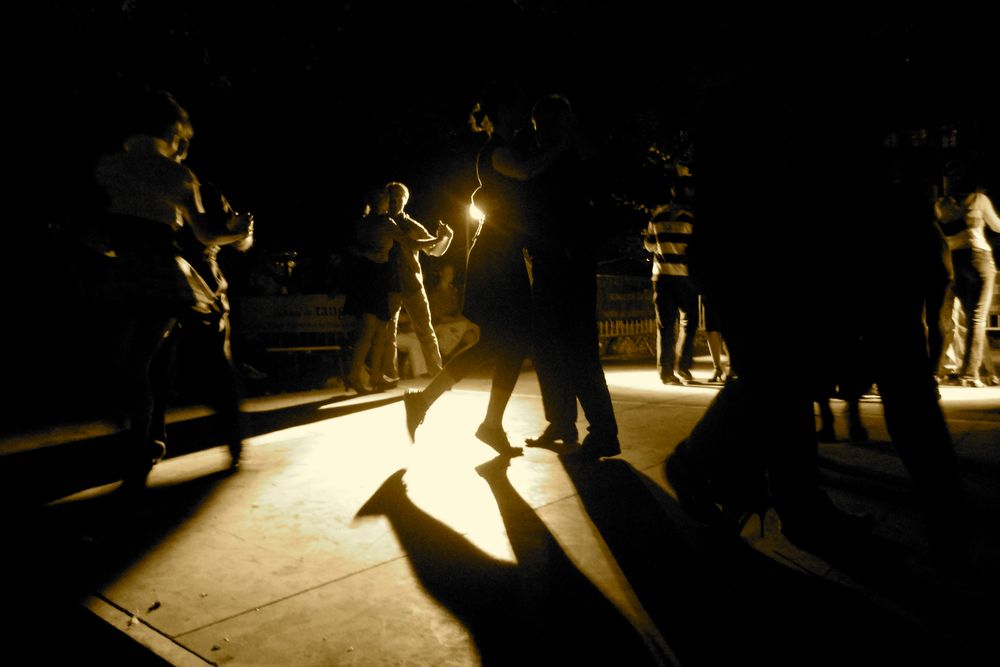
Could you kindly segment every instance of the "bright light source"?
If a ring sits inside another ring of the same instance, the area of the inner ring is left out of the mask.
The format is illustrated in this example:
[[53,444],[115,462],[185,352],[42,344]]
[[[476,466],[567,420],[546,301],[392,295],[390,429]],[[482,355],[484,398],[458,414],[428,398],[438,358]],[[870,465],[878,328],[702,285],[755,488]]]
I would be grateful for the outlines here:
[[480,223],[484,222],[485,215],[474,203],[470,203],[468,211],[470,217]]

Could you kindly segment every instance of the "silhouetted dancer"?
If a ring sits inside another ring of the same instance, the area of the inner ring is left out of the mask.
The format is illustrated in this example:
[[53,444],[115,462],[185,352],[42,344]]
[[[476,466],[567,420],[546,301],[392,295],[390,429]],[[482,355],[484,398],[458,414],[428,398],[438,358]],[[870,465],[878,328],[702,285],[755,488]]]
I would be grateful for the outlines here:
[[124,139],[121,151],[100,157],[94,169],[95,179],[107,195],[106,214],[102,221],[108,244],[104,265],[87,279],[93,283],[89,291],[98,306],[113,325],[113,348],[119,356],[118,386],[128,421],[123,474],[126,492],[142,489],[153,464],[165,454],[165,444],[155,439],[152,427],[154,404],[168,400],[154,392],[163,391],[165,383],[152,381],[150,372],[155,359],[180,318],[192,312],[208,314],[216,301],[216,294],[184,257],[177,240],[179,231],[188,225],[199,240],[209,245],[218,237],[205,222],[198,177],[183,164],[194,131],[188,114],[168,93],[162,91],[142,91],[123,106],[125,119],[120,131]]
[[531,260],[534,327],[534,359],[548,425],[541,435],[526,442],[533,446],[544,445],[554,440],[575,441],[577,435],[576,420],[578,399],[588,424],[588,431],[579,450],[580,454],[592,460],[621,453],[617,424],[600,357],[597,319],[595,315],[597,291],[597,252],[603,238],[587,197],[596,149],[579,128],[577,119],[567,99],[560,95],[549,95],[537,101],[531,112],[541,153],[555,158],[527,184],[530,192],[528,252]]
[[499,453],[511,455],[520,450],[512,447],[503,426],[504,413],[530,348],[531,322],[531,290],[523,253],[525,239],[522,182],[545,164],[546,156],[532,156],[519,146],[517,133],[525,124],[527,113],[519,86],[507,83],[497,83],[488,87],[472,112],[473,128],[486,134],[488,140],[476,157],[476,171],[482,187],[474,194],[474,203],[484,216],[479,222],[468,257],[468,265],[463,313],[481,329],[478,342],[454,356],[423,390],[408,391],[404,396],[408,431],[412,439],[425,414],[440,396],[473,371],[492,369],[490,394],[485,417],[475,436]]
[[[666,462],[666,473],[683,507],[706,522],[737,528],[749,513],[761,513],[773,503],[786,538],[804,549],[822,551],[844,549],[844,536],[871,526],[871,518],[853,516],[836,508],[820,487],[809,372],[774,373],[775,359],[810,360],[814,340],[809,332],[824,326],[829,312],[856,312],[876,363],[873,376],[881,394],[887,428],[924,501],[931,554],[943,562],[956,562],[967,546],[964,502],[951,440],[937,397],[922,320],[923,298],[910,276],[914,253],[911,217],[927,205],[913,198],[913,187],[892,170],[891,149],[884,140],[894,120],[882,78],[853,76],[858,72],[875,73],[875,60],[849,72],[851,61],[805,71],[767,72],[769,77],[736,78],[711,90],[699,115],[697,170],[699,180],[698,225],[689,252],[691,272],[720,314],[725,338],[734,356],[736,379],[726,384],[689,436]],[[757,195],[757,181],[747,176],[750,168],[784,184],[783,204],[756,215],[744,206]],[[762,314],[779,315],[802,335],[779,336],[774,327],[761,326]],[[803,226],[823,231],[823,244],[802,245]],[[817,290],[835,277],[837,290],[823,290],[824,300],[816,301]]]

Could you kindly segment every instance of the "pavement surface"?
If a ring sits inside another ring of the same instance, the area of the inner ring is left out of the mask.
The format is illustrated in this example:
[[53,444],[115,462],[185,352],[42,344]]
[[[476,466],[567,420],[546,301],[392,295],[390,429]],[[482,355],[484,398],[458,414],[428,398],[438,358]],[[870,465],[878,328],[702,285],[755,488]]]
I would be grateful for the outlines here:
[[[752,518],[739,538],[719,536],[693,522],[678,507],[661,465],[718,391],[701,359],[693,386],[663,386],[650,363],[610,363],[605,370],[620,426],[623,453],[615,458],[586,464],[568,450],[526,448],[506,465],[472,435],[486,409],[487,378],[468,378],[434,404],[412,444],[405,429],[402,390],[422,383],[406,380],[395,390],[362,398],[330,388],[247,400],[252,432],[240,471],[229,474],[226,448],[212,444],[211,411],[196,405],[170,412],[170,455],[153,469],[144,499],[127,503],[114,493],[118,483],[102,465],[117,429],[101,420],[54,425],[4,436],[0,447],[6,515],[3,662],[9,665],[327,665],[726,665],[747,661],[769,665],[996,664],[1000,549],[1000,388],[941,387],[942,400],[961,463],[975,543],[967,566],[937,570],[926,557],[920,509],[905,470],[887,437],[877,397],[866,397],[861,410],[871,440],[849,443],[842,403],[834,402],[841,440],[819,446],[825,487],[840,507],[873,511],[879,521],[872,533],[835,559],[797,549],[784,538],[773,510],[760,522]],[[515,446],[544,427],[536,377],[528,369],[518,383],[504,423]]]

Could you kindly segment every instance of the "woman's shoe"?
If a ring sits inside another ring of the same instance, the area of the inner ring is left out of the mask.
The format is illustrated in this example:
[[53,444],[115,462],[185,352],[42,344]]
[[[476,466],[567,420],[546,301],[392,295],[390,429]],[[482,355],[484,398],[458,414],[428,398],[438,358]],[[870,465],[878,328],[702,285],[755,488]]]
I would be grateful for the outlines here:
[[760,526],[759,529],[759,538],[765,537],[765,517],[770,505],[769,500],[762,500],[754,506],[748,507],[722,506],[721,511],[723,519],[723,525],[729,525],[735,534],[741,534],[744,528],[751,518],[755,516],[759,517]]
[[150,441],[149,446],[152,465],[156,465],[158,463],[165,457],[167,450],[166,443],[162,440],[156,439]]
[[403,399],[406,416],[406,423],[411,442],[415,441],[415,433],[417,428],[423,422],[429,406],[423,398],[422,393],[418,390],[408,390],[403,394]]
[[721,368],[716,368],[713,374],[709,380],[709,382],[714,383],[724,383],[726,378],[726,372]]
[[381,379],[376,383],[374,388],[376,392],[384,391],[394,389],[398,386],[399,378],[396,378],[383,375]]
[[971,376],[968,376],[961,378],[961,387],[985,388],[987,386],[979,377]]
[[673,453],[664,461],[664,467],[666,478],[675,491],[679,505],[683,511],[701,523],[710,526],[721,526],[723,522],[723,516],[721,510],[710,498],[707,478],[699,473],[691,463],[688,457],[682,449],[687,441],[681,443]]
[[685,450],[686,441],[683,441],[664,463],[666,476],[677,495],[678,503],[686,513],[704,525],[715,529],[726,535],[739,536],[748,521],[754,516],[760,517],[760,536],[764,536],[764,519],[771,502],[763,480],[756,484],[746,483],[740,488],[728,490],[723,498],[716,498],[708,477],[693,464]]
[[360,379],[356,379],[349,377],[345,377],[345,388],[353,391],[360,395],[367,395],[375,392],[373,389],[366,386]]
[[496,451],[499,455],[509,457],[518,455],[522,453],[522,449],[512,447],[506,432],[499,428],[490,427],[482,423],[477,429],[475,434],[478,439],[486,444]]

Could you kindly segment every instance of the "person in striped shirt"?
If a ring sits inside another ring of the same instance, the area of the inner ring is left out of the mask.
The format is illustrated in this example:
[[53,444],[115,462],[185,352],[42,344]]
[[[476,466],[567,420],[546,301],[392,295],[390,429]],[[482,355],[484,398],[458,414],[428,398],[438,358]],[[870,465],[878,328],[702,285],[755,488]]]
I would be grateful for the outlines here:
[[688,273],[687,247],[693,230],[694,216],[693,205],[694,187],[693,176],[681,176],[677,185],[673,188],[671,203],[654,209],[643,238],[644,248],[652,254],[652,272],[653,294],[657,325],[657,345],[656,364],[660,379],[665,384],[688,384],[694,380],[691,371],[696,333],[700,323],[698,289]]

